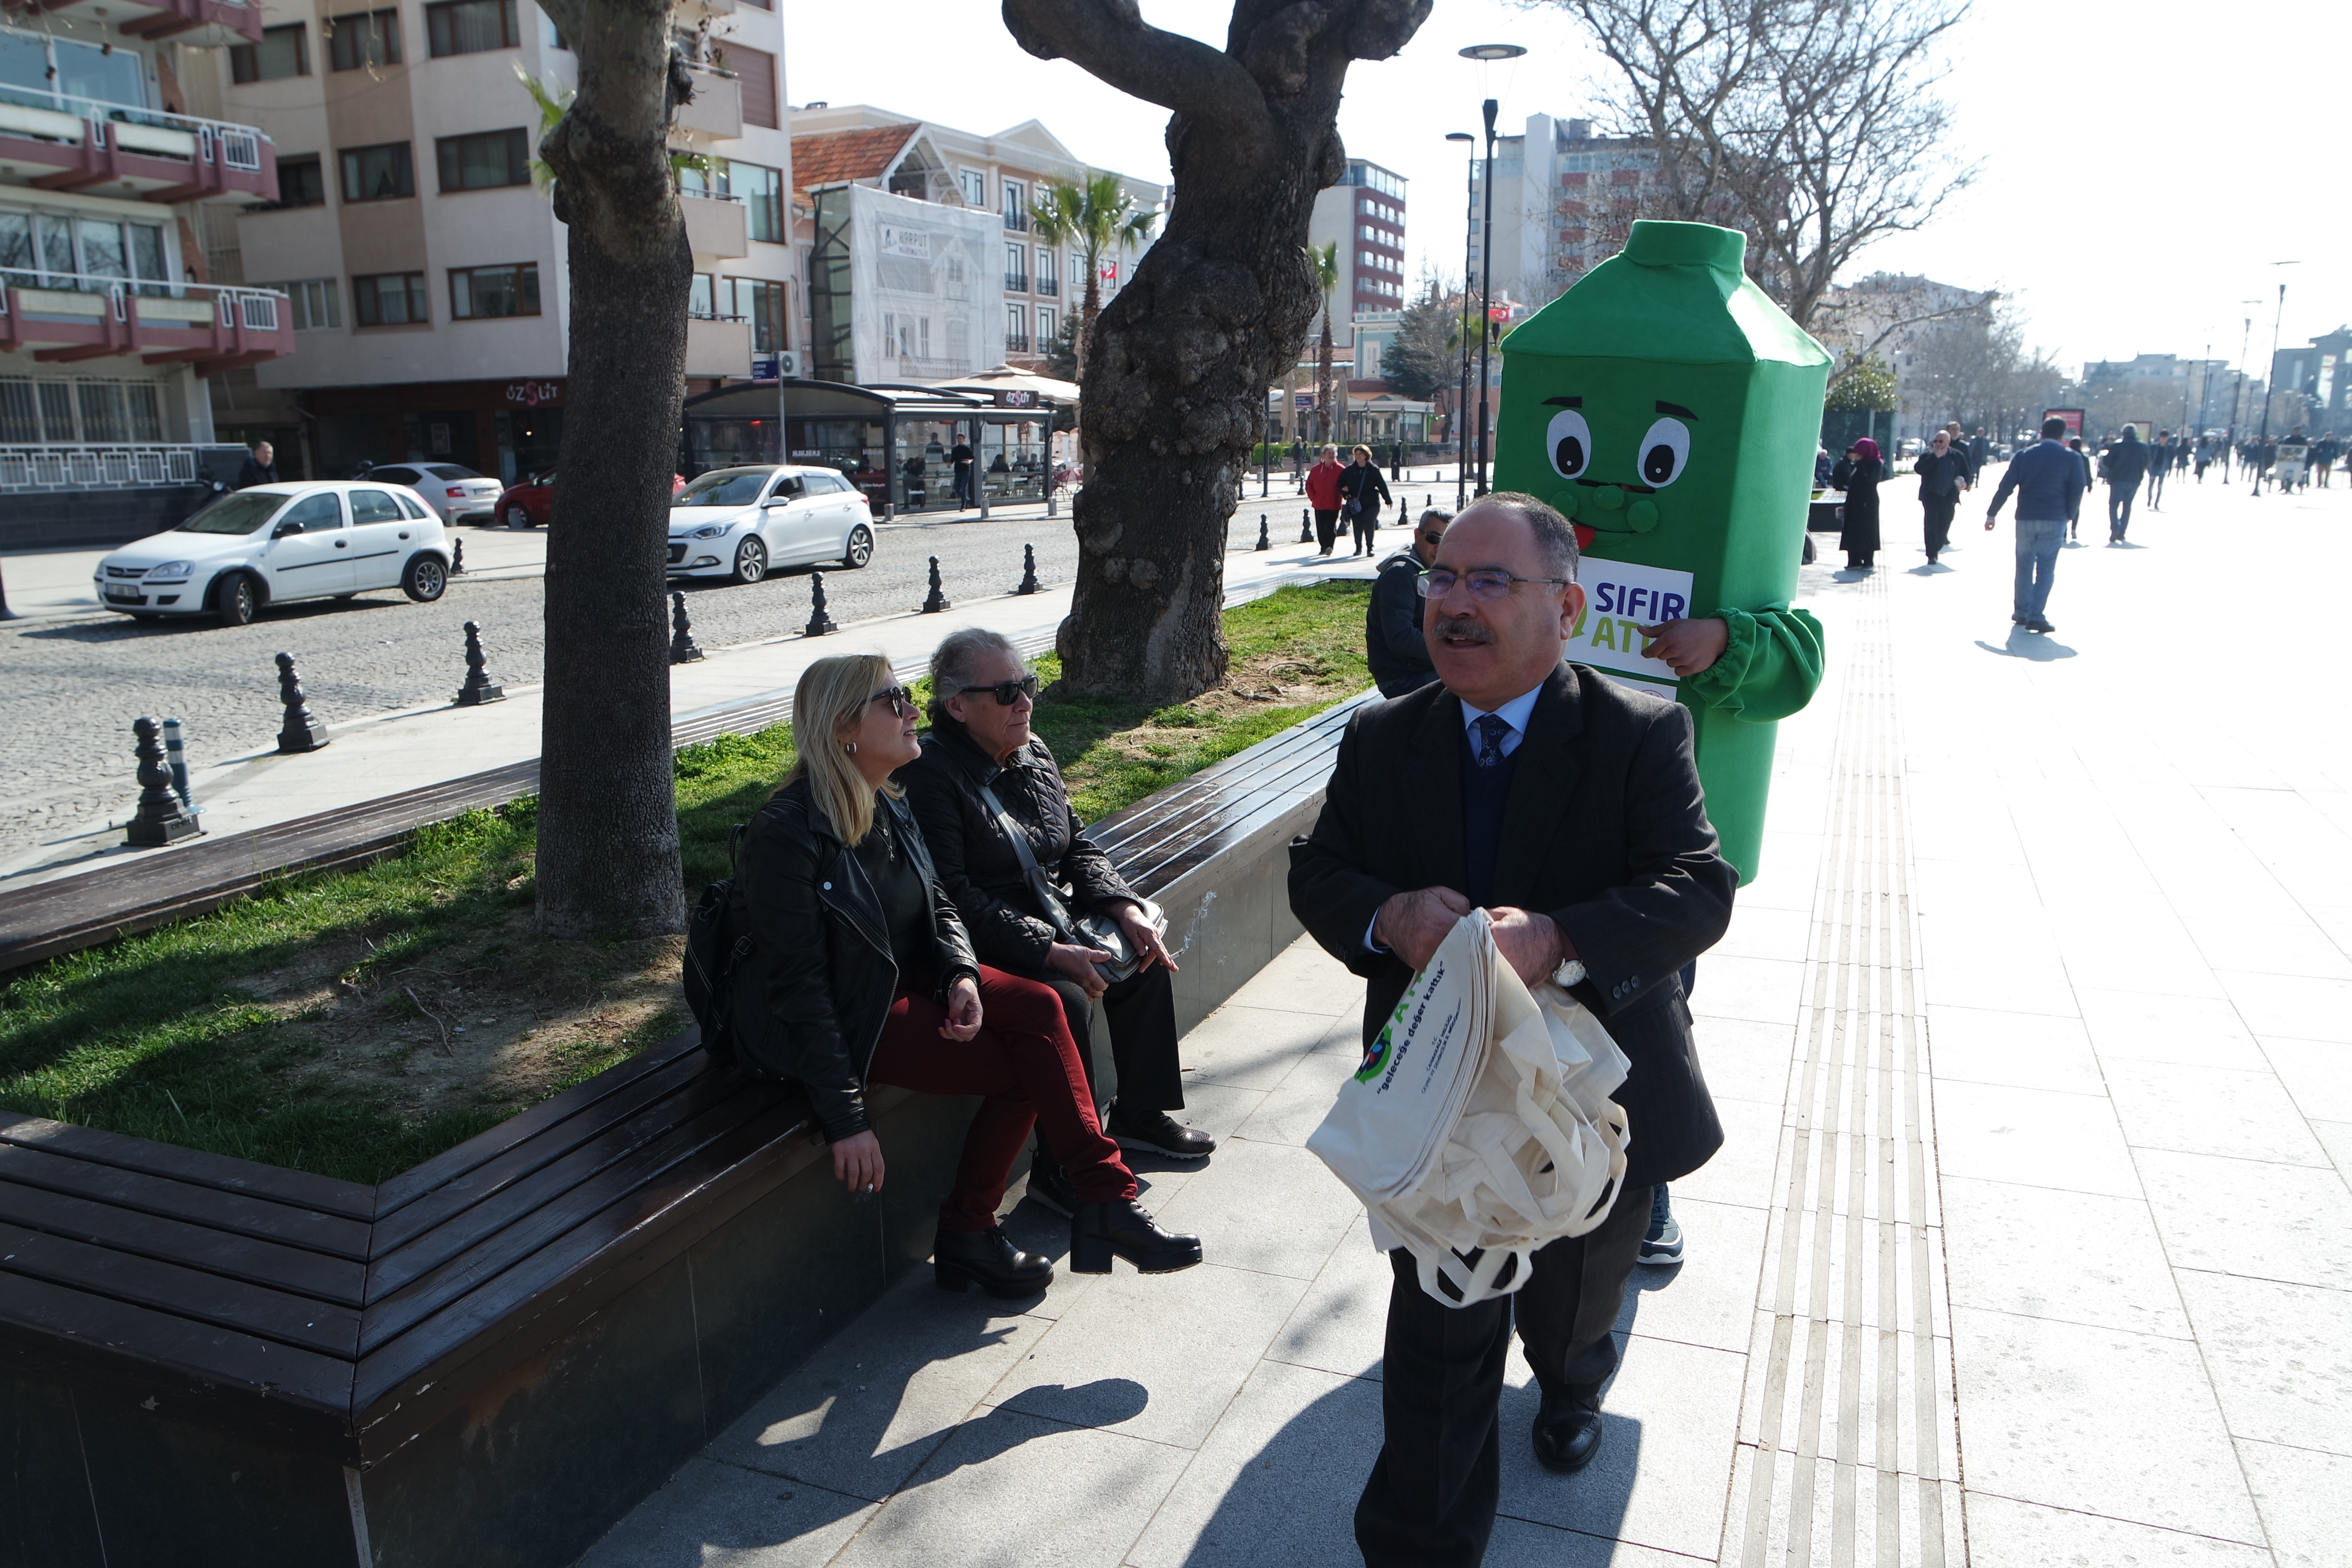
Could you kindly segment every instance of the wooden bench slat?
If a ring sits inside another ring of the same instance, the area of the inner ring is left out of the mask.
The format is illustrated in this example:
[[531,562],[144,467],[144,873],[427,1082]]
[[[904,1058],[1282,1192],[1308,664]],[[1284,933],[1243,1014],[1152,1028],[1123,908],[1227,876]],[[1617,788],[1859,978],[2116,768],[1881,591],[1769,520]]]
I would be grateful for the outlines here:
[[0,1111],[0,1142],[256,1197],[362,1222],[373,1216],[375,1189],[363,1184],[47,1119]]
[[356,1309],[362,1304],[366,1270],[363,1263],[91,1201],[52,1191],[0,1181],[0,1222],[32,1229]]
[[369,1226],[344,1218],[255,1197],[0,1142],[0,1179],[356,1260],[367,1258]]
[[360,1313],[356,1310],[85,1242],[0,1225],[0,1271],[32,1278],[161,1312],[232,1329],[284,1344],[348,1359],[356,1353]]

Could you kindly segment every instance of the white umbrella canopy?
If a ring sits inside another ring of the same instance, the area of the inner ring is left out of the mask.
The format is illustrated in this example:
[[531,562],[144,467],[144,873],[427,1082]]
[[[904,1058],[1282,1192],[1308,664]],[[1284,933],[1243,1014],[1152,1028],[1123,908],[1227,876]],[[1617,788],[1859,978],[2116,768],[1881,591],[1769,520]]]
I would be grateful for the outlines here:
[[1045,376],[1003,364],[993,369],[963,377],[941,380],[928,384],[945,390],[965,391],[992,394],[1004,391],[1025,391],[1034,395],[1041,404],[1075,406],[1079,402],[1080,389],[1076,384]]

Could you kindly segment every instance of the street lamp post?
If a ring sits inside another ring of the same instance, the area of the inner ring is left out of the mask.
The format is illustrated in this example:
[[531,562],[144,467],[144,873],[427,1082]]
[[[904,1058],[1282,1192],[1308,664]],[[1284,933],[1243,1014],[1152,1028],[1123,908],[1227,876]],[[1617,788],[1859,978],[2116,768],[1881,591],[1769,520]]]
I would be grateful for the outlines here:
[[[1465,189],[1464,301],[1459,321],[1459,373],[1456,406],[1454,416],[1454,433],[1457,448],[1457,512],[1466,505],[1468,468],[1470,459],[1469,427],[1467,423],[1470,342],[1468,332],[1472,237],[1472,222],[1475,213],[1477,160],[1475,153],[1468,158]],[[1467,132],[1450,132],[1444,137],[1449,142],[1475,143],[1475,136]]]
[[[2223,465],[2223,484],[2229,484],[2230,461],[2238,456],[2235,442],[2235,422],[2242,413],[2242,400],[2246,382],[2245,361],[2250,340],[2252,318],[2249,313],[2242,318],[2241,352],[2238,362],[2238,376],[2236,387],[2233,391],[2231,414],[2225,436],[2225,456]],[[2257,304],[2259,300],[2242,300],[2242,306],[2248,307]]]
[[[1494,248],[1494,151],[1499,101],[1489,97],[1482,102],[1485,136],[1483,220],[1481,226],[1480,265],[1479,379],[1476,496],[1487,494],[1491,450],[1490,423],[1492,318],[1491,275]],[[1527,54],[1523,47],[1505,44],[1470,46],[1459,51],[1460,56],[1485,63],[1514,58]]]
[[[2283,280],[2277,285],[2277,301],[2275,309],[2272,354],[2266,377],[2260,436],[2258,439],[2258,449],[2266,448],[2270,409],[2277,390],[2273,377],[2275,373],[2286,283]],[[2261,495],[2262,482],[2268,470],[2267,462],[2256,465],[2252,494]],[[2294,262],[2281,262],[2273,265],[2287,266],[2297,264]]]

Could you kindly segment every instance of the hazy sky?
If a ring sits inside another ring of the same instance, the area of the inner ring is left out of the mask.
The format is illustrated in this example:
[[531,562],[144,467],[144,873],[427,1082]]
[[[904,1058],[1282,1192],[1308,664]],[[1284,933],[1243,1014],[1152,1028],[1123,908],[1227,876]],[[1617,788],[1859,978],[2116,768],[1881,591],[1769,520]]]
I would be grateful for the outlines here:
[[[1981,163],[1979,178],[1919,234],[1894,237],[1862,255],[1853,271],[1902,270],[2013,295],[2032,341],[2074,372],[2084,358],[2126,358],[2142,352],[2237,358],[2245,316],[2253,315],[2252,363],[2266,360],[2277,282],[2288,283],[2283,343],[2295,343],[2352,318],[2352,201],[2331,118],[2345,37],[2339,5],[2294,0],[2224,14],[2159,4],[2123,14],[2020,0],[1979,0],[1951,50],[1944,92],[1958,110],[1948,153],[1956,164]],[[862,101],[983,133],[1037,118],[1082,160],[1146,178],[1167,180],[1163,111],[1108,89],[1066,61],[1038,62],[1014,46],[986,0],[783,0],[790,100]],[[1460,273],[1465,162],[1444,132],[1479,130],[1479,100],[1497,97],[1502,128],[1517,131],[1529,113],[1584,117],[1604,67],[1556,5],[1437,0],[1429,22],[1398,59],[1354,66],[1339,125],[1349,151],[1408,175],[1409,269]],[[1144,0],[1154,25],[1220,41],[1229,6],[1219,0]],[[1456,57],[1465,44],[1517,42],[1530,53],[1507,65],[1482,68]]]

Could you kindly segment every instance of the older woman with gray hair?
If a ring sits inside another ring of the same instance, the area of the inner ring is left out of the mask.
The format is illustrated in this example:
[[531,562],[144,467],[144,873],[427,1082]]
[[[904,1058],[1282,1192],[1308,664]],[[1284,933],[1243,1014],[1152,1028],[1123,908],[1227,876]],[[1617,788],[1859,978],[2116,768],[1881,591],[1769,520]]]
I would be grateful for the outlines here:
[[[971,627],[947,637],[931,658],[930,731],[919,760],[900,775],[948,897],[961,913],[982,963],[1050,986],[1059,994],[1091,1086],[1096,1080],[1092,1005],[1101,1003],[1118,1075],[1118,1094],[1104,1127],[1121,1147],[1189,1161],[1206,1158],[1215,1141],[1169,1115],[1184,1105],[1171,976],[1176,966],[1135,893],[1085,834],[1051,752],[1030,730],[1038,682],[1011,642],[994,631]],[[1112,981],[1102,971],[1113,956],[1088,942],[1077,922],[1091,914],[1113,921],[1140,963],[1133,973]],[[1031,1176],[1030,1195],[1066,1214],[1076,1205],[1070,1177],[1042,1146]]]

